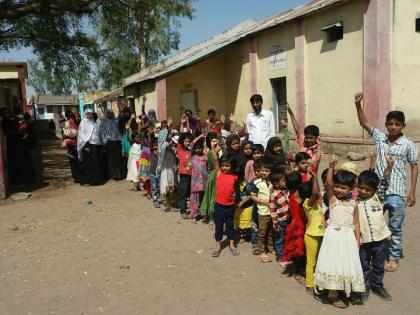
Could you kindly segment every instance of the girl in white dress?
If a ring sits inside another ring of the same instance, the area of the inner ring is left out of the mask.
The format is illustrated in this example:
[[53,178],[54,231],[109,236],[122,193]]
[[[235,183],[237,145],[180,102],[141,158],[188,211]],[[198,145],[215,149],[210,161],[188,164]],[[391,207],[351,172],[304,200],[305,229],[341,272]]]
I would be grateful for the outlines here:
[[324,289],[329,290],[328,295],[329,301],[336,307],[343,308],[348,307],[346,303],[339,299],[337,290],[344,291],[348,298],[351,292],[364,292],[365,288],[363,274],[359,255],[360,233],[358,214],[356,203],[351,197],[351,192],[355,183],[356,175],[348,171],[340,170],[334,175],[334,169],[337,163],[334,158],[330,163],[327,178],[327,194],[329,202],[329,224],[325,232],[322,244],[319,253],[314,278],[315,285],[322,290]]
[[134,138],[134,142],[130,149],[127,166],[127,177],[126,179],[133,182],[133,186],[134,186],[132,190],[137,191],[139,190],[140,164],[141,146],[142,139],[140,135],[136,134]]

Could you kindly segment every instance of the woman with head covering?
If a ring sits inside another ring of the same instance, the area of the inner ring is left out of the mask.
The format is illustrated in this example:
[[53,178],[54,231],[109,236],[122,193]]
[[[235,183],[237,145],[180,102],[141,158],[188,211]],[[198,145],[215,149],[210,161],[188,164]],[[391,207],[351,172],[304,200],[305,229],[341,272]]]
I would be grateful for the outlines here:
[[97,122],[94,121],[93,111],[91,109],[87,109],[85,113],[85,118],[80,122],[77,144],[78,159],[82,162],[83,177],[81,183],[81,184],[98,185],[103,184],[104,180],[101,167],[101,161],[102,141],[99,132],[99,128]]
[[132,132],[130,126],[131,113],[129,108],[126,108],[122,110],[121,115],[118,121],[119,125],[119,129],[122,136],[122,149],[121,153],[122,157],[122,163],[123,177],[126,177],[127,173],[127,169],[128,157],[130,152],[131,146],[131,140]]
[[119,127],[118,121],[115,117],[114,112],[110,109],[106,110],[106,115],[102,122],[99,126],[99,131],[100,135],[104,148],[104,153],[103,157],[105,158],[105,168],[109,179],[119,180],[123,179],[122,160],[121,151],[122,153],[122,145],[121,147],[122,136],[120,132]]

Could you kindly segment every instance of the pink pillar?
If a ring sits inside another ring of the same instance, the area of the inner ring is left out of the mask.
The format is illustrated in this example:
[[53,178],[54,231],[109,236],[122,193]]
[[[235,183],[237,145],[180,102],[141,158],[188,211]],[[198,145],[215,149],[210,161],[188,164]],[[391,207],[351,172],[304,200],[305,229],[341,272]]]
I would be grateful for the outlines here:
[[155,85],[157,96],[157,116],[158,120],[166,120],[167,118],[166,94],[166,81],[164,78],[156,81],[156,85]]
[[250,45],[249,58],[250,62],[251,82],[251,87],[250,85],[251,90],[251,94],[257,94],[257,50],[256,45],[257,47],[256,41],[254,37],[253,36],[250,40]]
[[295,23],[295,69],[296,91],[296,118],[300,126],[304,127],[306,124],[305,91],[305,45],[304,24],[304,20],[297,20]]
[[392,27],[391,23],[392,13],[392,0],[365,0],[364,17],[364,108],[367,117],[372,124],[377,127],[383,127],[387,113],[391,110],[391,37]]

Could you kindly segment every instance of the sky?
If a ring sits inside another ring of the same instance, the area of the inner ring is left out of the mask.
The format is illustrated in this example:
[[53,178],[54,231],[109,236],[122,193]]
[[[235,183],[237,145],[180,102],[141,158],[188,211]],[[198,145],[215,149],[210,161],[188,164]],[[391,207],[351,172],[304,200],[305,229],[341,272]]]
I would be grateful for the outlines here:
[[[227,30],[244,21],[251,18],[259,20],[275,15],[281,12],[303,4],[309,2],[309,0],[197,0],[193,1],[193,6],[195,11],[193,20],[185,19],[181,19],[180,36],[180,40],[179,49],[182,50],[187,48],[217,34]],[[7,53],[0,51],[0,61],[26,61],[35,57],[32,53],[30,47],[25,49],[13,50]],[[34,90],[28,86],[26,95],[30,96],[34,94]]]

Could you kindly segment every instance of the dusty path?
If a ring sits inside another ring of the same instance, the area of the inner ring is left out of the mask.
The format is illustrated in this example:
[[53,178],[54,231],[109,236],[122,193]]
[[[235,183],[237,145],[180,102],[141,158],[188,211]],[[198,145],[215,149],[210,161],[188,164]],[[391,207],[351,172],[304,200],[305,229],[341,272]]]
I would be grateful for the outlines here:
[[[3,202],[0,206],[0,314],[237,314],[338,314],[332,306],[322,304],[305,294],[304,289],[293,280],[281,274],[280,268],[275,264],[262,264],[252,255],[248,244],[240,245],[241,255],[233,258],[225,249],[219,258],[211,258],[212,232],[202,223],[194,225],[180,218],[178,213],[168,214],[152,207],[150,202],[139,193],[129,191],[129,183],[112,181],[101,187],[81,187],[65,180],[60,184],[53,184],[35,192],[31,199],[15,203]],[[383,302],[373,295],[365,306],[351,307],[339,313],[344,314],[420,314],[420,304],[418,290],[419,269],[420,213],[412,208],[407,211],[404,251],[405,257],[401,262],[401,268],[396,273],[386,274],[385,285],[395,299],[391,302]],[[12,224],[19,226],[19,231],[11,231]],[[128,265],[130,269],[119,269],[123,265]],[[55,169],[60,175],[67,171]]]

